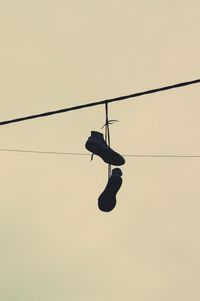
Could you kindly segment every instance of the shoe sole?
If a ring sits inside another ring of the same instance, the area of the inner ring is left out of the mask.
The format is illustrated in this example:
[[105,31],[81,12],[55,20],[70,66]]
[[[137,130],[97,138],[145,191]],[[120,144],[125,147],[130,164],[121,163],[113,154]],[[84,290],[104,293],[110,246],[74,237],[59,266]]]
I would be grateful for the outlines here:
[[116,199],[116,195],[120,188],[122,184],[122,180],[121,177],[114,177],[112,175],[110,179],[109,179],[105,189],[99,197],[98,200],[98,206],[101,211],[108,212],[112,211],[116,205],[117,200]]

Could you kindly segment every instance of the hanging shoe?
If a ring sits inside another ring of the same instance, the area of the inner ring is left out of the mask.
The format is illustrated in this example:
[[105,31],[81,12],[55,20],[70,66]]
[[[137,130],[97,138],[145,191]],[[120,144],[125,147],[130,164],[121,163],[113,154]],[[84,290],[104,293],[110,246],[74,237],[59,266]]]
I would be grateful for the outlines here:
[[98,206],[101,211],[108,212],[115,208],[116,202],[116,195],[122,184],[122,180],[121,175],[122,177],[122,171],[118,168],[114,168],[112,171],[112,175],[111,175],[105,188],[101,195],[99,196],[98,201]]
[[96,155],[97,155],[103,159],[103,161],[109,164],[117,166],[123,165],[125,162],[124,158],[119,154],[110,148],[105,141],[102,133],[95,131],[91,131],[91,135],[88,139],[85,145],[86,149]]

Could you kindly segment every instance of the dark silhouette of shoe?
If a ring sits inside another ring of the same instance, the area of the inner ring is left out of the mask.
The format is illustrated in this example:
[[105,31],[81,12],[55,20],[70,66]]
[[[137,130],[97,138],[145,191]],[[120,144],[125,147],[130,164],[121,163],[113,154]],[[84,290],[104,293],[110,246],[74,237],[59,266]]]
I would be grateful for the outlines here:
[[109,164],[117,166],[123,165],[125,162],[124,158],[119,154],[110,148],[105,141],[102,133],[95,131],[91,131],[91,135],[88,139],[85,145],[86,149],[96,155],[97,155],[103,159],[103,161]]
[[122,184],[122,177],[121,179],[122,174],[121,170],[119,168],[115,168],[112,170],[112,174],[110,177],[106,186],[104,190],[101,194],[98,199],[98,206],[101,211],[108,212],[114,209],[114,208],[116,204],[116,195]]

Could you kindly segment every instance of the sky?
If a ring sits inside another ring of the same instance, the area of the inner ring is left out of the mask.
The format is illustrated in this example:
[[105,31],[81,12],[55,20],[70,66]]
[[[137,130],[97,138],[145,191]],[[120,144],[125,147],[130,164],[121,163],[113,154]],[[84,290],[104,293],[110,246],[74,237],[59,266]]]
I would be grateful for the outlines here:
[[[200,271],[199,198],[200,158],[156,158],[126,157],[126,164],[122,166],[123,184],[117,195],[117,206],[111,213],[105,213],[98,210],[97,201],[107,182],[107,165],[96,155],[91,163],[89,156],[76,156],[6,152],[0,151],[1,170],[0,209],[0,299],[6,301],[93,301],[120,301],[124,300],[151,301],[195,301],[200,299],[199,284]],[[1,36],[0,59],[0,121],[4,120],[87,103],[199,78],[199,58],[200,46],[199,35],[200,21],[199,16],[200,2],[196,0],[182,1],[89,0],[82,1],[44,0],[0,0],[0,28]],[[109,117],[120,121],[111,125],[111,147],[121,154],[153,154],[200,155],[199,129],[200,89],[199,84],[110,104]],[[0,127],[0,148],[65,152],[76,152],[87,153],[85,143],[92,130],[102,131],[101,127],[105,122],[104,106],[100,106]]]

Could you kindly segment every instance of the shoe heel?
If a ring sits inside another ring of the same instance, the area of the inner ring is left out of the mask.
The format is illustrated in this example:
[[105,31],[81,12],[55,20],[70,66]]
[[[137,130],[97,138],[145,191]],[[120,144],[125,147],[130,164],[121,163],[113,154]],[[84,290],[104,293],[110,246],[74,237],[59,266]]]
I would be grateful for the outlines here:
[[99,155],[99,148],[96,144],[95,142],[88,140],[90,141],[87,141],[85,145],[86,149],[92,153],[97,154],[95,155]]

